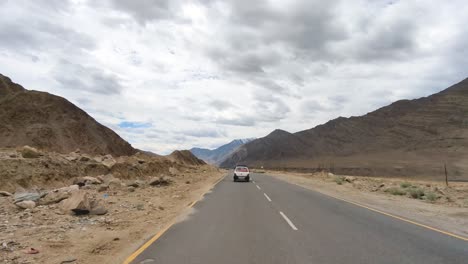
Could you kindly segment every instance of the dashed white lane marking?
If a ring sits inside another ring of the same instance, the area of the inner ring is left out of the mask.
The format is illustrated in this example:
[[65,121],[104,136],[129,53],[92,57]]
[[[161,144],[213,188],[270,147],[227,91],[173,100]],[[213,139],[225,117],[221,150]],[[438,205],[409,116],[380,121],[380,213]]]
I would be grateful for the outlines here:
[[264,195],[269,202],[273,202],[272,201],[269,196],[265,193],[264,194]]
[[257,184],[256,186],[260,191],[261,189]]
[[255,185],[255,181],[251,181],[254,183]]
[[292,222],[284,213],[280,211],[280,213],[281,215],[290,226],[293,230],[297,231],[298,230],[297,228]]

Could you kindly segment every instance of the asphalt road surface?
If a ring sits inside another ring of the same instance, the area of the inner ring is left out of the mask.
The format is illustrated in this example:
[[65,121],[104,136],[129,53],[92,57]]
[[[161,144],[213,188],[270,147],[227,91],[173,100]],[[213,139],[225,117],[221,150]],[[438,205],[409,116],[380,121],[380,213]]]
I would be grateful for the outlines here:
[[413,263],[432,264],[468,263],[468,242],[375,212],[265,175],[255,174],[251,176],[256,183],[233,182],[231,176],[226,177],[194,207],[195,212],[186,220],[174,225],[157,240],[142,252],[132,263],[193,264],[294,264],[306,264],[313,263],[322,264],[383,263],[393,264]]

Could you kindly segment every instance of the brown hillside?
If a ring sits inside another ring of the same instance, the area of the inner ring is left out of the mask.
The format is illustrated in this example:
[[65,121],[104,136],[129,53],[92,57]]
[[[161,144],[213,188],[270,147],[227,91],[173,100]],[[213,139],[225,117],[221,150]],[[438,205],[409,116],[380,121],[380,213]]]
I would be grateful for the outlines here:
[[319,126],[292,134],[286,132],[282,133],[281,140],[273,133],[265,137],[251,142],[243,146],[222,163],[222,167],[231,167],[238,163],[245,163],[254,166],[263,166],[271,168],[315,169],[324,168],[332,169],[340,173],[368,175],[435,176],[441,175],[444,163],[448,163],[451,173],[455,178],[468,179],[468,166],[463,160],[468,160],[468,79],[459,83],[441,92],[428,97],[412,100],[402,100],[360,117],[343,118],[341,117]]
[[25,89],[19,85],[14,83],[7,77],[0,74],[0,147],[15,147],[27,145],[50,151],[66,153],[79,149],[83,152],[93,154],[111,154],[115,156],[131,155],[137,152],[134,148],[110,129],[100,124],[85,112],[65,99],[45,92],[31,91]]

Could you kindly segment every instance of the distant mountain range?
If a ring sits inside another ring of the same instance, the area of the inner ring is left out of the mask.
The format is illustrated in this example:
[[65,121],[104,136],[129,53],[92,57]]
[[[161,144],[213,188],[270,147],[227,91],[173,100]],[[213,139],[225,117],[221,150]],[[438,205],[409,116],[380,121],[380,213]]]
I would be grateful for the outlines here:
[[203,160],[208,163],[218,165],[222,161],[228,157],[231,153],[241,146],[255,139],[253,138],[246,139],[238,139],[234,140],[229,143],[212,150],[203,148],[192,148],[190,151],[198,158]]
[[414,100],[402,100],[360,117],[339,118],[313,128],[295,133],[280,130],[276,130],[265,137],[254,140],[240,147],[226,158],[220,165],[228,168],[240,163],[255,167],[303,170],[318,170],[325,169],[343,174],[389,176],[421,176],[437,178],[444,177],[444,163],[448,165],[450,177],[468,180],[468,79],[465,80],[437,94]]

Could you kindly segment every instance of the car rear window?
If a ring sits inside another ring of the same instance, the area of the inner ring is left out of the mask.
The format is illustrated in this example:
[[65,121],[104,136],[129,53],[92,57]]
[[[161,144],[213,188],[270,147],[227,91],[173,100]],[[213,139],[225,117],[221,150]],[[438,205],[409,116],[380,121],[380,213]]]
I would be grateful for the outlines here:
[[236,171],[241,172],[249,172],[248,168],[242,167],[240,168],[236,168]]

